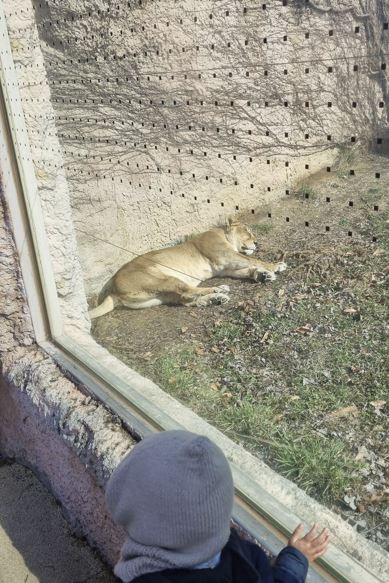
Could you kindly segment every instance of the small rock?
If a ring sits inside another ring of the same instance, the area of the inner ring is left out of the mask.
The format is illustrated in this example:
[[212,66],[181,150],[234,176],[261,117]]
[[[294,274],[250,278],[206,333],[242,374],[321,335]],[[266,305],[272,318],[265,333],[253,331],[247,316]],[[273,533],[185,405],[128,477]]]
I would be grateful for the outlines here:
[[346,495],[343,497],[343,501],[347,504],[346,505],[353,510],[356,510],[357,508],[356,503],[355,505],[356,497],[357,496],[350,496]]

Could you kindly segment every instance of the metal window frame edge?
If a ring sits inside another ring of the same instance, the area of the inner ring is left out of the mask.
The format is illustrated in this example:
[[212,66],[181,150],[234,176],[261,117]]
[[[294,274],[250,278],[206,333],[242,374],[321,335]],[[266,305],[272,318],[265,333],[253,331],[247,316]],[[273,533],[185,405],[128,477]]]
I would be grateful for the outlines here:
[[[17,197],[8,203],[13,223],[17,228],[15,235],[26,291],[38,344],[54,358],[56,362],[83,384],[100,400],[121,418],[141,436],[151,432],[170,429],[185,428],[165,412],[157,409],[145,396],[140,394],[121,379],[97,362],[91,362],[83,348],[72,337],[64,335],[54,276],[51,265],[35,174],[6,24],[4,9],[0,2],[0,36],[2,43],[0,54],[1,108],[6,114],[6,123],[10,141],[9,146],[12,162],[12,179]],[[298,518],[279,501],[249,477],[235,464],[231,464],[236,488],[236,502],[233,516],[255,538],[261,540],[266,529],[271,533],[269,547],[274,552],[278,552],[280,548],[275,548],[289,536]],[[347,583],[372,583],[380,581],[355,559],[332,544],[325,557],[319,560],[318,566],[310,569],[309,581],[337,581]],[[24,143],[18,140],[17,132],[24,135]]]

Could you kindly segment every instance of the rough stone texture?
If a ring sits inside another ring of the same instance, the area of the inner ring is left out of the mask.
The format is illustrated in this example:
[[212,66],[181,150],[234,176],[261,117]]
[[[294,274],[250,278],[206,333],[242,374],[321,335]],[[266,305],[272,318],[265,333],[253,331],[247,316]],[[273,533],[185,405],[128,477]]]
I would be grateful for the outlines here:
[[[17,26],[18,35],[10,36],[10,40],[20,92],[21,101],[29,104],[24,110],[29,137],[39,132],[39,140],[31,140],[32,155],[35,172],[36,185],[29,185],[34,197],[32,207],[40,203],[42,207],[47,239],[59,302],[65,326],[88,328],[89,322],[86,315],[87,309],[83,280],[72,219],[68,183],[63,166],[61,148],[55,129],[54,117],[50,103],[50,90],[47,84],[43,55],[38,40],[38,35],[34,21],[26,17],[25,6],[31,3],[18,0],[4,3],[4,9],[7,13],[8,3],[12,8],[12,12],[8,10],[6,21],[10,31]],[[25,144],[26,138],[21,127],[15,125],[16,140]],[[46,101],[46,110],[43,116],[39,99]],[[21,44],[25,43],[29,50],[24,54],[19,49]]]
[[108,477],[121,458],[134,442],[118,421],[103,406],[81,392],[35,344],[11,232],[9,220],[5,216],[2,196],[0,210],[0,315],[0,336],[2,340],[0,347],[1,382],[0,387],[0,452],[32,468],[60,502],[70,523],[77,533],[85,536],[92,545],[97,547],[106,559],[113,564],[123,539],[123,532],[114,526],[105,508],[102,489]]

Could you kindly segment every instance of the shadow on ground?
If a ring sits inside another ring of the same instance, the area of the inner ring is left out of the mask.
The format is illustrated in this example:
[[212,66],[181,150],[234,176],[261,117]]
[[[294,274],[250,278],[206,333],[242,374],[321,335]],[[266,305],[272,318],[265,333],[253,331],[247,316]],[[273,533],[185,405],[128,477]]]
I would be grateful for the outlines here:
[[0,461],[0,583],[113,583],[118,580],[113,576],[110,570],[87,544],[73,535],[61,512],[60,508],[53,497],[39,481],[32,472],[23,466],[13,463],[4,463]]

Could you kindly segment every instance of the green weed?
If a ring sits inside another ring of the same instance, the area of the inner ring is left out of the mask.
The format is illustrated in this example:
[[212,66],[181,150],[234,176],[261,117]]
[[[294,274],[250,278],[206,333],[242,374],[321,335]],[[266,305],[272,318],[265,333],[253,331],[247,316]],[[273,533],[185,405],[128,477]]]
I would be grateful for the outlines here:
[[339,439],[331,440],[313,436],[306,437],[289,442],[286,435],[284,440],[273,446],[274,460],[280,473],[297,484],[308,493],[323,500],[332,501],[342,496],[347,488],[353,487],[355,480],[353,473],[359,466],[352,458],[345,446]]

